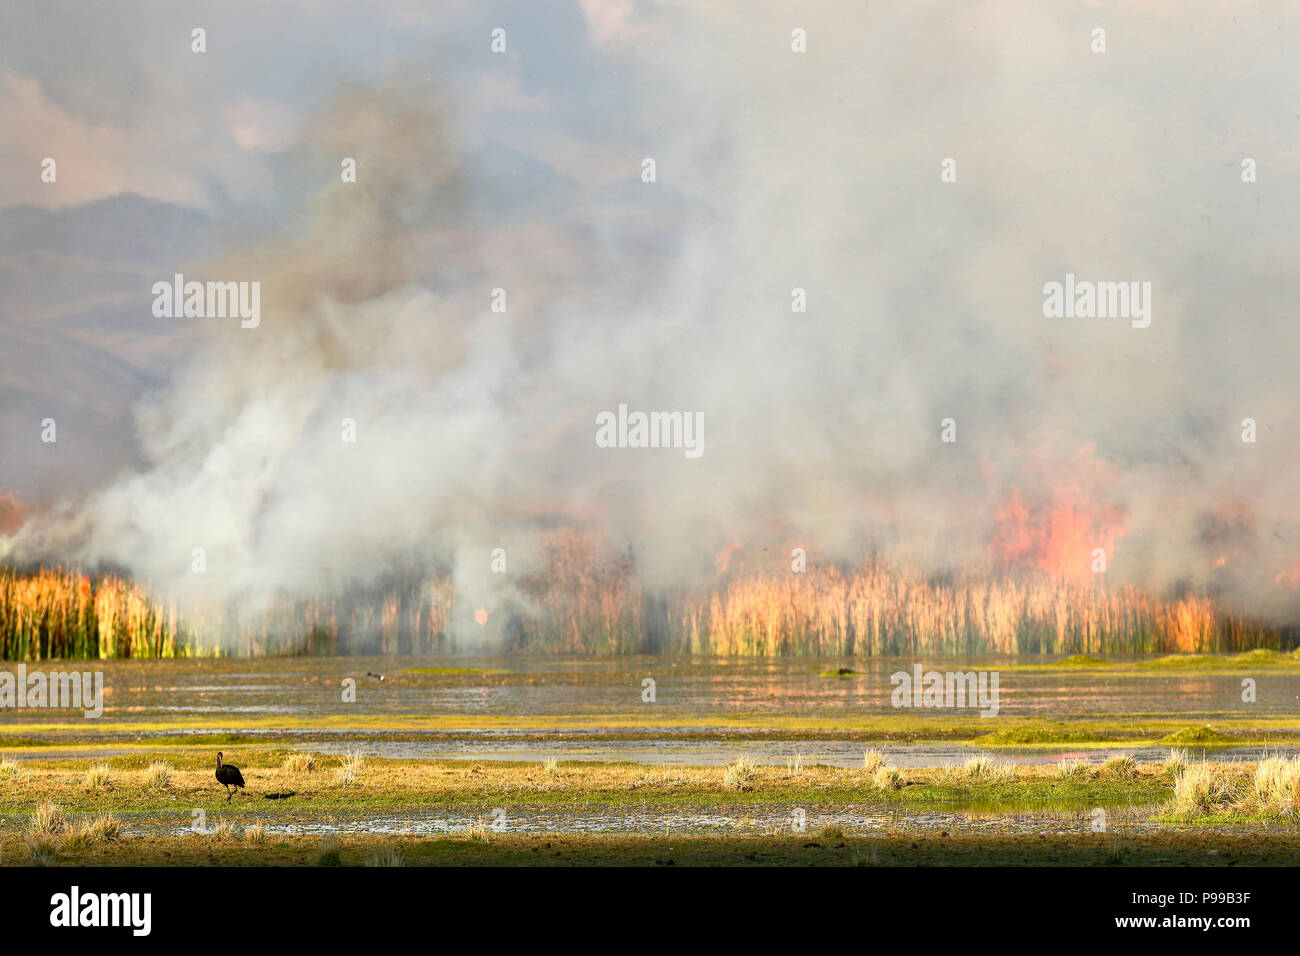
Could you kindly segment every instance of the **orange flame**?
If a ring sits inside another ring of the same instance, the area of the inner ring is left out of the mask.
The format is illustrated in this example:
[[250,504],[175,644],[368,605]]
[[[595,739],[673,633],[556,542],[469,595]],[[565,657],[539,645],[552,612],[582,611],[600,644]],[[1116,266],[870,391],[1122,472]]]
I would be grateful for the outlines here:
[[25,520],[26,514],[26,509],[22,507],[13,494],[7,493],[0,493],[0,533],[7,534],[13,534],[21,527]]
[[1065,477],[1046,495],[1030,496],[1014,485],[1005,490],[994,512],[994,533],[989,546],[991,553],[1006,566],[1040,570],[1059,577],[1085,579],[1091,575],[1094,549],[1103,548],[1109,561],[1116,541],[1123,536],[1123,509],[1113,505],[1098,503],[1112,475],[1108,466],[1092,457],[1092,448],[1084,448],[1067,464]]
[[742,546],[740,541],[735,541],[724,547],[715,557],[715,565],[719,574],[726,572],[728,568],[732,555]]

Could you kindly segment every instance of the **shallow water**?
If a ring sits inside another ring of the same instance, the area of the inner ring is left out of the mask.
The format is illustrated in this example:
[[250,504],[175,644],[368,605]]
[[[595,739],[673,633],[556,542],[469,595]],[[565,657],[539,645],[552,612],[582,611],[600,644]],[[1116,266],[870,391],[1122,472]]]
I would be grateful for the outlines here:
[[[777,718],[832,718],[893,714],[890,674],[911,668],[913,661],[877,659],[852,661],[859,674],[843,677],[820,676],[843,661],[802,659],[596,658],[453,658],[436,659],[325,658],[56,662],[29,666],[29,670],[103,670],[106,693],[104,720],[119,723],[176,722],[180,729],[140,732],[139,741],[189,732],[301,738],[303,746],[329,752],[357,750],[372,756],[536,760],[548,758],[664,764],[726,764],[745,754],[760,762],[782,765],[799,755],[806,764],[859,765],[863,744],[826,735],[823,739],[781,732]],[[1241,675],[1159,671],[1014,670],[1012,660],[920,662],[936,670],[998,669],[1000,717],[1118,718],[1139,727],[1146,716],[1176,716],[1192,726],[1228,717],[1300,714],[1300,680],[1292,673],[1257,673],[1257,703],[1241,701]],[[965,760],[975,748],[951,742],[880,744],[900,766],[940,766]],[[694,738],[697,728],[672,727],[675,719],[738,716],[747,718],[746,742]],[[547,716],[663,717],[664,726],[570,729],[546,726]],[[999,751],[998,756],[1020,763],[1051,763],[1066,757],[1101,760],[1107,749],[1066,747]],[[249,726],[249,719],[351,717],[348,731],[305,731]],[[404,715],[460,715],[467,726],[450,733],[392,728],[391,718]],[[69,721],[76,711],[0,709],[0,737],[7,723]],[[475,717],[516,717],[538,720],[540,726],[516,732],[488,720],[476,728]],[[92,742],[98,721],[85,720],[63,754],[80,756],[79,746]],[[1211,760],[1257,759],[1259,748],[1205,751]],[[1164,759],[1168,748],[1117,748],[1143,762]],[[972,709],[909,712],[938,719],[974,717]],[[344,679],[356,680],[356,702],[342,701]],[[644,678],[655,680],[655,702],[642,702]],[[356,717],[376,716],[376,728],[368,729]],[[456,669],[457,673],[418,672],[430,668]],[[205,718],[186,728],[187,718]]]
[[[821,670],[841,665],[839,660],[652,658],[456,658],[427,659],[320,658],[59,662],[29,663],[29,670],[103,670],[108,699],[104,715],[114,719],[148,721],[172,714],[496,714],[533,716],[640,712],[649,707],[668,717],[706,713],[803,715],[892,714],[890,674],[911,668],[912,661],[873,659],[852,662],[860,674],[844,677],[820,677]],[[921,661],[928,670],[967,670],[980,667],[999,671],[1001,716],[1058,717],[1122,714],[1180,714],[1192,719],[1210,716],[1292,714],[1300,712],[1300,686],[1294,673],[1257,673],[1258,702],[1241,701],[1241,675],[1158,671],[1120,673],[999,669],[1018,661]],[[484,673],[439,674],[411,673],[408,668],[480,668]],[[341,701],[341,682],[349,676],[358,682],[355,703]],[[642,703],[642,680],[656,680],[656,702]],[[33,718],[34,711],[2,710],[0,722]]]
[[[723,766],[745,756],[760,764],[790,767],[797,758],[805,767],[817,764],[839,767],[861,767],[864,749],[875,748],[887,753],[891,762],[900,767],[926,768],[960,764],[975,755],[983,753],[998,761],[1024,765],[1056,764],[1063,759],[1082,759],[1097,763],[1119,752],[1132,757],[1139,763],[1161,763],[1169,757],[1169,746],[1133,748],[1002,748],[992,751],[957,743],[881,743],[837,740],[751,741],[734,742],[653,740],[622,740],[604,745],[585,741],[512,742],[508,740],[438,741],[429,742],[381,740],[303,743],[301,748],[334,754],[353,752],[376,757],[435,759],[483,759],[537,761],[555,758],[567,761],[618,762],[671,766],[708,765]],[[1258,760],[1265,752],[1264,747],[1235,747],[1231,748],[1187,748],[1194,759],[1227,762]],[[1267,747],[1268,756],[1291,756],[1300,753],[1300,747]]]
[[[301,819],[267,818],[261,821],[268,834],[372,833],[417,836],[465,834],[478,829],[502,833],[554,833],[705,834],[806,834],[814,839],[823,827],[835,825],[852,834],[924,833],[969,834],[1070,834],[1094,832],[1093,809],[1085,806],[1024,811],[985,811],[977,807],[849,806],[819,804],[803,807],[776,805],[739,809],[733,808],[639,808],[623,810],[598,806],[567,807],[562,810],[519,808],[458,812],[445,809],[344,819]],[[1159,808],[1151,806],[1107,807],[1106,833],[1143,833],[1169,830],[1170,824],[1152,821]],[[130,835],[156,834],[187,835],[195,832],[189,824],[128,820],[124,829]],[[1215,832],[1248,832],[1259,827],[1236,825],[1215,827]],[[209,813],[207,833],[221,814]],[[1298,829],[1271,825],[1270,832]],[[253,818],[241,818],[242,825],[251,825]]]

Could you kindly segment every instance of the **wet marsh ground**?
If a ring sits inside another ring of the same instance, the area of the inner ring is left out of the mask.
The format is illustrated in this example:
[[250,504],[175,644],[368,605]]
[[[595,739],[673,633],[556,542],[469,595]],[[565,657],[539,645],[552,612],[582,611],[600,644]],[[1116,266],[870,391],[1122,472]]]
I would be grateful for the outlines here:
[[[1002,863],[1211,864],[1300,862],[1299,771],[1288,771],[1300,740],[1296,655],[1254,653],[1237,657],[1145,662],[1003,663],[1001,713],[991,720],[969,711],[896,710],[889,705],[889,675],[900,662],[855,662],[850,675],[814,661],[407,661],[339,659],[94,662],[109,689],[102,719],[56,711],[0,711],[0,857],[4,865],[168,863],[182,865],[421,863],[796,863],[862,865]],[[229,803],[214,776],[216,750],[242,770],[248,787]],[[643,702],[641,680],[657,672],[655,702]],[[1257,704],[1240,700],[1244,675],[1257,683]],[[1192,786],[1178,784],[1188,766],[1210,776]],[[356,702],[342,700],[346,677],[356,680]],[[935,668],[970,668],[972,663],[939,662]]]

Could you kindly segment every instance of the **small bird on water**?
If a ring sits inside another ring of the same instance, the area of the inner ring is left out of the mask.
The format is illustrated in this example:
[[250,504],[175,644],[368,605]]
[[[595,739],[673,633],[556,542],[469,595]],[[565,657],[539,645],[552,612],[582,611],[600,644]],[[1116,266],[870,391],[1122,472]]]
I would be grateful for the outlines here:
[[[227,790],[227,802],[229,803],[232,797],[239,789],[245,787],[245,783],[241,773],[238,768],[231,765],[223,765],[222,760],[223,754],[218,751],[217,758],[216,778]],[[236,790],[231,790],[232,785]]]

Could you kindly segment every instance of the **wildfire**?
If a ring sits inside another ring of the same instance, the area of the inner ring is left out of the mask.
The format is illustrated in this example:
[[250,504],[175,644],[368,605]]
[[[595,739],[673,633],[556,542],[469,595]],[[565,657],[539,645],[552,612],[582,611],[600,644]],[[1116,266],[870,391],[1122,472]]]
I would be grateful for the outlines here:
[[1012,485],[1003,493],[994,513],[995,530],[989,546],[991,553],[1005,565],[1042,571],[1057,577],[1083,579],[1092,574],[1093,549],[1102,548],[1109,559],[1116,541],[1123,536],[1123,508],[1099,503],[1111,478],[1111,469],[1092,456],[1091,448],[1084,448],[1072,459],[1066,470],[1067,474],[1047,494],[1033,496]]
[[1275,577],[1275,583],[1283,585],[1294,589],[1300,586],[1300,563],[1293,567],[1278,573]]
[[0,493],[0,533],[7,534],[13,534],[21,527],[25,519],[26,511],[19,503],[13,494],[7,493]]
[[716,568],[719,574],[725,573],[728,569],[730,561],[734,553],[741,548],[741,542],[734,541],[723,548],[714,558]]

